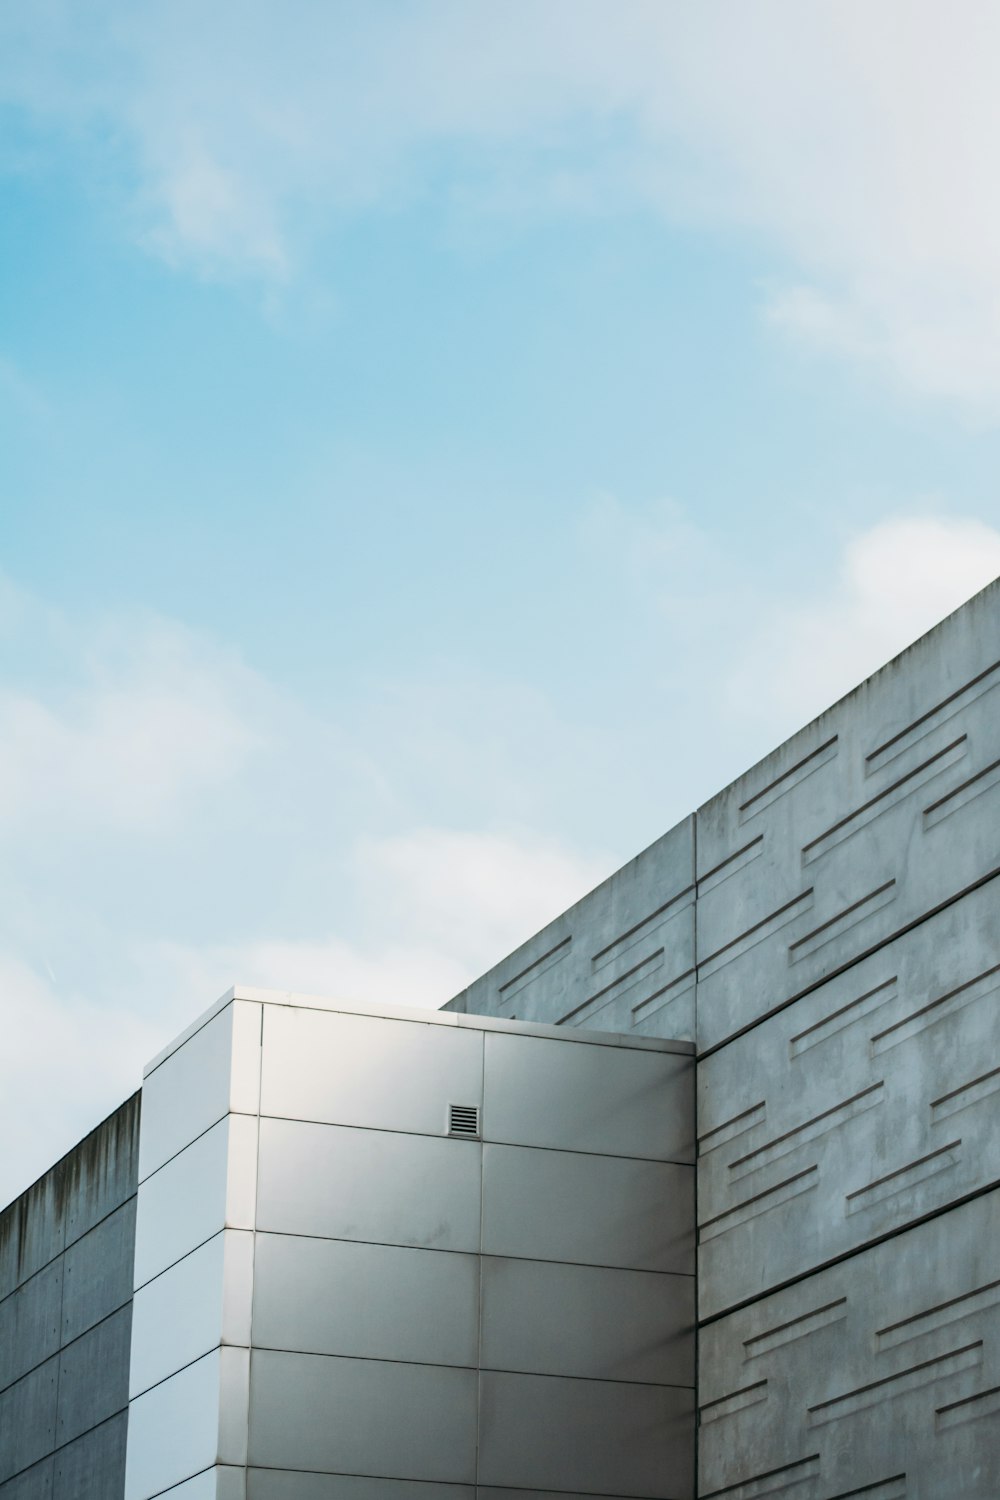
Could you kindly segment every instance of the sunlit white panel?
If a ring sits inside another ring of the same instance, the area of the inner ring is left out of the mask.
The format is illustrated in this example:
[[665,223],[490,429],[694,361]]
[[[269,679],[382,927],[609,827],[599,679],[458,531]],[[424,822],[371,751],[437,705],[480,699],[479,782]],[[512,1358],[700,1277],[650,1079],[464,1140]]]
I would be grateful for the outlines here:
[[479,1314],[479,1257],[465,1254],[261,1233],[257,1237],[254,1268],[254,1337],[256,1344],[269,1348],[448,1365],[476,1364]]
[[[144,1500],[218,1465],[239,1468],[246,1464],[247,1417],[249,1393],[249,1350],[225,1347],[206,1356],[130,1402],[124,1500]],[[239,1487],[232,1476],[221,1470],[217,1500],[239,1500]]]
[[479,1249],[480,1207],[480,1145],[476,1142],[262,1118],[260,1125],[258,1228],[281,1232],[473,1252]]
[[690,1056],[654,1050],[580,1044],[494,1032],[485,1036],[485,1105],[482,1132],[486,1140],[622,1156],[694,1162],[694,1059]]
[[137,1288],[224,1228],[229,1148],[228,1122],[223,1119],[141,1184],[138,1193],[134,1277]]
[[199,1030],[144,1079],[140,1125],[139,1172],[140,1182],[225,1115],[229,1107],[233,1022],[233,1008],[231,1004]]
[[168,1500],[246,1500],[245,1469],[229,1466],[216,1466],[170,1490]]
[[331,1474],[347,1474],[471,1484],[475,1479],[476,1445],[477,1372],[468,1370],[254,1350],[250,1411],[250,1461],[254,1466],[319,1470]]
[[254,1251],[252,1232],[225,1230],[142,1287],[133,1299],[130,1398],[135,1396],[221,1344],[249,1345]]
[[231,1114],[210,1129],[143,1182],[138,1191],[134,1277],[137,1288],[225,1228],[253,1228],[256,1173],[256,1118]]
[[217,1350],[130,1402],[126,1463],[125,1500],[143,1500],[210,1468],[218,1458],[221,1358]]
[[482,1096],[483,1034],[434,1024],[272,1005],[265,1010],[261,1108],[263,1114],[340,1124],[441,1135],[447,1132],[448,1104],[480,1105]]

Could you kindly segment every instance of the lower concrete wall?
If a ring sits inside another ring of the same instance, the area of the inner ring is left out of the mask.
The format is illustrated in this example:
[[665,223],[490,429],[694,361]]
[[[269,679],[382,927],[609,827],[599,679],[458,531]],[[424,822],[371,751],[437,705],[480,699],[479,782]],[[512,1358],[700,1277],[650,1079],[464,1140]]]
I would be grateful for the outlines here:
[[0,1500],[115,1500],[123,1494],[124,1479],[140,1095],[136,1094],[4,1211],[0,1219]]
[[730,1500],[776,1491],[803,1500],[858,1496],[862,1500],[994,1500],[1000,1489],[1000,1192],[994,1190],[701,1328],[701,1493],[721,1492]]

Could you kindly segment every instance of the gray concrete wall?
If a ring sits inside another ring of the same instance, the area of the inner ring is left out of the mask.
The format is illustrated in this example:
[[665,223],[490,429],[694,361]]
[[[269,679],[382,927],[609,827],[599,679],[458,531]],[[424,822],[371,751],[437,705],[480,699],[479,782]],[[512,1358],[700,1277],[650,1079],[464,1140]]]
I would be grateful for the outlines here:
[[137,1093],[0,1215],[0,1500],[115,1500],[123,1495],[140,1097]]
[[585,1026],[597,1023],[695,1039],[698,1047],[700,1493],[740,1500],[786,1492],[800,1500],[863,1496],[865,1500],[993,1500],[1000,1491],[1000,1334],[994,1312],[1000,1275],[1000,1046],[1000,582],[987,589],[729,787],[453,1001],[451,1008]]

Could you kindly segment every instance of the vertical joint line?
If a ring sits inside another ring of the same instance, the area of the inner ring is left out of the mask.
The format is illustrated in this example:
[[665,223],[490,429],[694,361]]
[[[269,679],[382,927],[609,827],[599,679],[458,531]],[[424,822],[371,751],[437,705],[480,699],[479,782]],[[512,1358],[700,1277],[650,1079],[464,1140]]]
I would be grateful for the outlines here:
[[694,1276],[694,1384],[695,1390],[693,1450],[694,1495],[700,1494],[699,1451],[698,1429],[699,1423],[697,1393],[700,1386],[699,1250],[698,1222],[699,1218],[698,1190],[699,1172],[697,1141],[699,1137],[698,1102],[699,1093],[697,1076],[698,1068],[699,1011],[698,901],[699,897],[698,870],[698,815],[696,810],[692,815],[692,836],[694,897],[692,909],[692,962],[694,970],[694,1070],[693,1087],[694,1135],[695,1139],[693,1201],[695,1253]]
[[475,1485],[478,1494],[480,1480],[480,1440],[482,1396],[483,1266],[484,1177],[484,1160],[485,1152],[484,1129],[486,1114],[485,1050],[486,1044],[486,1034],[483,1030],[480,1034],[481,1054],[480,1136],[478,1146],[480,1158],[480,1200],[478,1262],[478,1310],[476,1358],[477,1374]]
[[253,1197],[253,1212],[251,1258],[249,1337],[248,1360],[248,1378],[245,1415],[246,1423],[246,1463],[244,1467],[244,1484],[249,1466],[249,1425],[254,1332],[253,1323],[256,1264],[257,1213],[257,1199],[259,1184],[261,1104],[265,1006],[263,1001],[260,1006],[260,1040],[258,1060],[255,1160],[255,1175]]

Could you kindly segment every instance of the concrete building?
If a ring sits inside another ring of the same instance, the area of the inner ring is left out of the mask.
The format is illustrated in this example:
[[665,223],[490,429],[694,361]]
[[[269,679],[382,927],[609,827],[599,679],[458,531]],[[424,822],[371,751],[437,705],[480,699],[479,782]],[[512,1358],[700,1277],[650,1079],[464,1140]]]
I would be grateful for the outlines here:
[[0,1217],[0,1500],[149,1500],[160,1493],[193,1500],[548,1500],[575,1495],[615,1500],[997,1500],[1000,1477],[1000,582],[984,591],[437,1012],[378,1011],[305,997],[236,989],[148,1067],[141,1092]]

